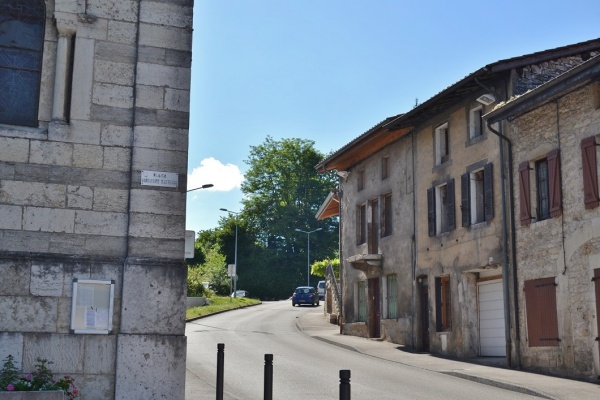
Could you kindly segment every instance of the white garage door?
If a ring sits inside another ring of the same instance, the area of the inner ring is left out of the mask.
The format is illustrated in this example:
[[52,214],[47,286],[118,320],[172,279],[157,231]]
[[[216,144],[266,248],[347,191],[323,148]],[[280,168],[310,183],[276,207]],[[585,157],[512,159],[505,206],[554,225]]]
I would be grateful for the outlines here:
[[495,280],[478,283],[479,315],[480,343],[480,356],[506,356],[505,322],[504,319],[504,306],[502,280]]

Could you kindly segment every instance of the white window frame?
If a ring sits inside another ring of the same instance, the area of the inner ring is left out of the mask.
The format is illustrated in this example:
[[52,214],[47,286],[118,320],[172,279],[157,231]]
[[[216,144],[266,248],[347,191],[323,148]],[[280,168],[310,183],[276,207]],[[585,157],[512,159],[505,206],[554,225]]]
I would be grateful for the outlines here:
[[[469,139],[473,139],[484,135],[484,126],[482,117],[483,111],[483,106],[476,106],[478,107],[471,108],[469,114]],[[476,125],[479,120],[479,132],[477,132]],[[477,115],[480,110],[481,114]]]
[[[483,222],[485,221],[485,203],[484,180],[484,169],[483,168],[470,172],[469,176],[470,182],[470,197],[469,201],[470,215],[470,219],[471,225]],[[480,178],[478,181],[476,175],[480,174]],[[479,213],[481,218],[477,218]],[[478,187],[480,191],[477,191]]]
[[450,139],[449,136],[449,126],[448,122],[445,123],[435,128],[435,158],[436,165],[441,165],[448,161],[450,153],[449,148]]
[[[435,187],[435,192],[436,200],[435,198],[436,214],[435,222],[436,224],[436,234],[438,235],[449,231],[449,224],[447,220],[444,228],[442,220],[447,218],[448,196],[448,187],[447,182],[442,184]],[[445,202],[442,201],[442,190],[445,190],[446,192]]]

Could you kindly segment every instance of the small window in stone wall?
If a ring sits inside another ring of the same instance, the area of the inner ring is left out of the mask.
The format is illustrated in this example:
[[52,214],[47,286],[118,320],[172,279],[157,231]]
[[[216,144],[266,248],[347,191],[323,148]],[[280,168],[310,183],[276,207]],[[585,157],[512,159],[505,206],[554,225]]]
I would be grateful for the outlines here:
[[109,334],[112,330],[112,323],[114,307],[114,288],[115,284],[114,280],[85,280],[74,278],[73,283],[72,308],[71,315],[71,332],[78,334]]
[[469,138],[472,139],[479,137],[483,135],[483,121],[482,117],[483,113],[483,109],[482,106],[471,109],[469,115]]

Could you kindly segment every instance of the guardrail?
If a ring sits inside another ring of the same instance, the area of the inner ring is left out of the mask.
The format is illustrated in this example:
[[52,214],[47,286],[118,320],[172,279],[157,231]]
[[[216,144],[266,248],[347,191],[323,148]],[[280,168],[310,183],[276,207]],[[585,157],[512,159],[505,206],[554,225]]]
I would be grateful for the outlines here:
[[[224,380],[224,352],[225,344],[220,342],[217,346],[217,366],[216,389],[216,400],[223,400]],[[264,400],[273,400],[273,354],[265,354],[264,359],[265,363],[264,368]],[[351,400],[351,391],[350,378],[351,374],[350,370],[340,370],[339,373],[340,380],[339,387],[339,400]]]

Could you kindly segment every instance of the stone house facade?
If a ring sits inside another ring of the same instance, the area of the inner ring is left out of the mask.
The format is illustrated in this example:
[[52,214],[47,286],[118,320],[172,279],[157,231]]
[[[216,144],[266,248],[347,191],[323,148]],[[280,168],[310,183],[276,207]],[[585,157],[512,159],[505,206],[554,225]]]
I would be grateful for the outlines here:
[[83,399],[166,398],[183,400],[185,392],[185,333],[186,269],[184,259],[185,214],[191,53],[192,1],[36,0],[16,0],[0,3],[0,216],[0,357],[3,361],[10,353],[24,371],[31,371],[37,357],[52,361],[52,371],[73,376]]
[[[482,116],[490,111],[500,102],[521,94],[547,80],[571,69],[597,54],[600,47],[600,39],[503,60],[485,66],[408,112],[386,120],[318,165],[316,169],[344,171],[347,178],[340,178],[340,233],[343,295],[342,332],[369,337],[377,336],[421,350],[461,358],[492,356],[506,357],[507,366],[520,366],[518,299],[515,290],[515,268],[511,227],[508,176],[506,172],[507,146],[503,138],[504,126],[501,122],[487,127]],[[357,245],[357,236],[370,229],[369,198],[393,189],[405,191],[403,197],[392,197],[392,208],[401,211],[394,214],[392,232],[402,232],[387,251]],[[402,320],[385,321],[376,317],[385,313],[384,276],[393,272],[411,282],[399,290],[408,295],[396,297],[398,308],[407,311]],[[392,171],[401,175],[393,179],[391,189],[386,188],[372,171],[378,171],[381,157],[390,157]],[[366,316],[361,316],[361,287],[366,287],[367,299]],[[372,145],[376,137],[382,143],[386,133],[395,139],[381,146]],[[404,335],[387,335],[389,324],[403,331]],[[358,217],[361,204],[367,204],[367,219]],[[365,271],[360,264],[361,259],[373,266]],[[385,265],[389,258],[388,273],[377,264]],[[357,190],[362,179],[367,182],[362,190]],[[374,270],[379,272],[379,284],[369,281],[378,277]],[[413,185],[412,190],[404,190],[408,181]],[[366,329],[355,324],[366,320]],[[379,322],[379,328],[368,327]]]
[[506,133],[512,144],[512,167],[514,176],[516,253],[519,311],[518,316],[522,334],[520,349],[522,363],[525,368],[563,376],[594,380],[600,375],[600,355],[597,339],[599,335],[600,287],[600,233],[598,229],[600,219],[598,181],[598,139],[600,135],[600,55],[527,93],[508,102],[486,116],[489,121],[503,121],[507,126]]

